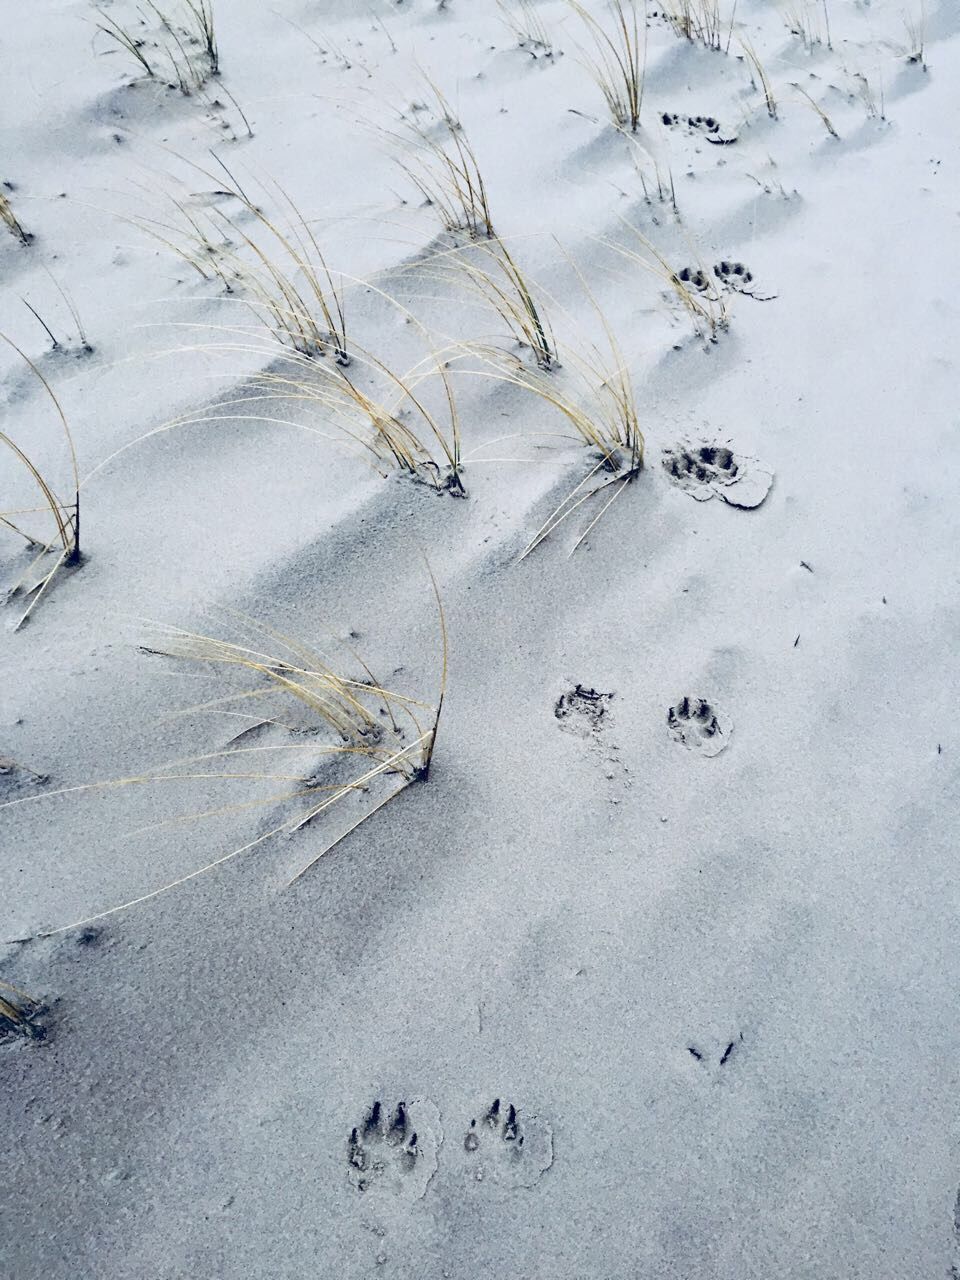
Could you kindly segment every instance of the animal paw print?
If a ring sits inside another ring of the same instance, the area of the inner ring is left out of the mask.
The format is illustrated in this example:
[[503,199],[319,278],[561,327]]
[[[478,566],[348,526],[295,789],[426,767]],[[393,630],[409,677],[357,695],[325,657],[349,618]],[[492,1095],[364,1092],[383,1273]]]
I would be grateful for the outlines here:
[[702,698],[691,698],[685,695],[673,706],[669,708],[667,716],[668,729],[675,740],[707,757],[716,756],[725,749],[729,742],[733,726],[729,719],[707,700]]
[[721,125],[713,116],[691,116],[666,112],[661,115],[661,122],[667,127],[684,127],[692,133],[701,133],[707,141],[715,145],[729,145],[738,141],[736,136],[725,136],[721,131]]
[[700,293],[715,296],[716,292],[714,285],[705,272],[700,268],[686,266],[675,272],[675,279],[681,284]]
[[737,478],[739,466],[731,450],[725,447],[705,444],[690,450],[682,448],[664,451],[664,465],[672,476],[678,480],[690,478],[701,484],[707,484],[720,480],[731,482]]
[[756,283],[752,272],[741,262],[723,260],[713,266],[713,273],[722,287],[731,292],[738,292],[759,301],[766,301],[773,300],[776,295],[760,295],[756,293]]
[[437,1167],[439,1147],[442,1141],[437,1108],[427,1100],[416,1100],[408,1105],[405,1101],[399,1101],[391,1115],[379,1100],[375,1100],[361,1125],[351,1129],[348,1146],[348,1174],[351,1184],[361,1193],[384,1190],[413,1199],[421,1199]]
[[715,496],[731,505],[743,508],[754,508],[764,501],[772,485],[773,475],[753,459],[735,455],[727,446],[704,442],[679,444],[663,450],[662,463],[669,478],[699,501],[706,501]]
[[513,1187],[532,1187],[552,1164],[553,1156],[552,1131],[547,1123],[535,1116],[521,1116],[516,1106],[496,1098],[479,1121],[473,1118],[464,1138],[463,1147],[468,1171],[476,1182],[489,1181]]
[[608,712],[608,703],[615,696],[611,693],[604,693],[577,683],[574,688],[562,693],[555,704],[554,713],[562,728],[579,736],[586,736],[600,731]]

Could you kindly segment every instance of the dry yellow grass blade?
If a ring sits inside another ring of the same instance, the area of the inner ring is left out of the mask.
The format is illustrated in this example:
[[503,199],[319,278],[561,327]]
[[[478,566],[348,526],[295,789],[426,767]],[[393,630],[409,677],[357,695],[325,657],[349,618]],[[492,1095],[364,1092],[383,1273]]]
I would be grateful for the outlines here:
[[[7,336],[0,332],[0,339],[7,343],[26,364],[41,384],[56,410],[71,461],[74,499],[72,503],[61,500],[54,489],[23,449],[5,432],[0,431],[0,441],[21,463],[42,495],[45,505],[42,510],[50,514],[56,529],[56,537],[49,539],[27,533],[8,517],[19,512],[0,511],[0,523],[23,538],[29,546],[39,548],[38,553],[7,594],[12,597],[20,593],[31,597],[30,603],[16,624],[15,629],[23,625],[62,567],[80,563],[80,487],[76,449],[65,413],[60,402],[49,383],[35,363]],[[34,569],[53,552],[56,556],[53,566],[34,583],[30,582]]]
[[838,140],[840,136],[826,112],[806,90],[796,82],[791,82],[791,87],[798,91],[801,95],[818,115],[831,137]]
[[535,59],[541,57],[553,57],[553,43],[546,26],[536,8],[532,0],[496,0],[503,19],[517,40],[518,47]]
[[[513,339],[520,345],[529,348],[539,369],[548,372],[558,366],[557,344],[546,311],[545,303],[539,292],[522,270],[504,242],[495,235],[490,240],[468,248],[461,247],[435,255],[428,270],[432,269],[437,278],[445,282],[451,275],[458,282],[462,282],[499,315]],[[478,261],[473,260],[468,253],[477,255]]]
[[[674,0],[660,8],[663,15],[678,37],[703,44],[708,48],[718,51],[729,48],[736,16],[737,0],[733,0],[729,23],[725,22],[720,11],[719,0]],[[724,31],[727,37],[724,44]]]
[[467,232],[474,240],[495,235],[484,181],[476,155],[450,105],[438,87],[425,77],[434,101],[434,108],[441,136],[439,140],[418,124],[408,126],[417,144],[417,150],[410,162],[397,161],[428,204],[436,208],[445,230],[452,232]]
[[32,237],[24,228],[14,211],[10,201],[4,192],[0,188],[0,222],[3,222],[10,231],[14,235],[25,245],[29,243]]
[[[467,370],[471,375],[489,378],[533,395],[560,414],[572,430],[571,437],[587,447],[596,460],[591,469],[555,509],[520,554],[522,561],[584,504],[615,483],[628,483],[639,475],[644,461],[644,442],[632,380],[612,332],[608,334],[613,360],[604,362],[595,347],[590,363],[572,354],[565,355],[564,366],[578,375],[580,394],[568,390],[558,379],[527,367],[498,349],[473,345],[465,353],[479,358],[484,367]],[[585,532],[573,549],[582,543]],[[597,523],[592,521],[587,532]]]
[[[233,747],[180,759],[139,775],[40,792],[4,803],[0,809],[41,801],[139,786],[204,781],[246,784],[276,780],[297,784],[280,793],[246,799],[152,824],[146,831],[174,822],[185,822],[302,801],[282,820],[252,840],[147,893],[43,934],[47,936],[88,924],[150,900],[236,858],[278,834],[292,834],[303,829],[347,797],[365,794],[378,779],[391,776],[400,784],[354,819],[350,826],[312,855],[295,879],[399,793],[429,776],[446,688],[448,669],[448,637],[445,613],[433,570],[426,565],[438,612],[441,660],[437,700],[432,704],[383,688],[361,661],[366,680],[335,668],[323,653],[262,623],[233,614],[255,640],[249,644],[171,627],[159,628],[160,642],[147,651],[202,665],[214,676],[239,675],[246,687],[226,697],[262,696],[299,709],[306,722],[291,731],[296,740],[251,747]],[[276,771],[252,768],[246,762],[267,751],[292,751],[316,757],[312,768]],[[337,740],[314,746],[311,731],[324,730]],[[339,763],[350,776],[338,778],[327,771]],[[357,760],[363,761],[358,773],[347,768]]]
[[776,120],[778,115],[777,104],[771,81],[753,45],[742,37],[740,43],[753,75],[755,85],[758,81],[764,95],[767,112],[770,118]]
[[690,318],[698,336],[714,342],[720,330],[726,327],[728,319],[727,301],[715,286],[707,268],[691,245],[691,255],[697,260],[697,267],[674,268],[665,257],[646,236],[630,223],[621,220],[624,227],[636,240],[641,249],[635,250],[607,238],[603,243],[613,251],[661,279],[670,289]]
[[28,1038],[39,1040],[44,1038],[44,1030],[37,1020],[43,1009],[42,1003],[10,984],[0,980],[0,1043],[13,1038]]
[[613,34],[578,0],[567,0],[571,7],[583,21],[594,44],[595,56],[585,58],[585,65],[603,95],[613,122],[618,126],[636,132],[639,127],[645,82],[647,45],[645,0],[643,16],[638,12],[637,0],[609,0],[613,23]]
[[[216,38],[212,0],[172,0],[162,8],[156,0],[139,0],[156,21],[156,29],[138,31],[99,7],[95,7],[97,29],[133,58],[146,76],[174,84],[185,96],[201,89],[209,78],[219,74],[219,53]],[[146,15],[141,8],[139,15],[141,26]],[[192,51],[199,46],[199,55]]]
[[[151,216],[121,216],[189,264],[205,280],[219,280],[225,291],[244,301],[280,343],[310,358],[332,353],[339,364],[349,365],[343,285],[331,270],[307,218],[283,187],[269,179],[259,185],[286,210],[286,223],[266,213],[250,196],[216,153],[210,152],[222,172],[216,173],[166,148],[168,153],[211,182],[221,195],[236,200],[240,212],[234,216],[221,209],[191,210],[187,195],[173,195],[168,176],[163,194],[171,210],[170,218]],[[248,232],[241,223],[241,217],[251,225]]]
[[[385,474],[383,467],[394,468],[453,496],[464,496],[461,423],[458,406],[444,361],[435,352],[406,374],[398,374],[374,355],[354,346],[352,360],[360,369],[359,376],[340,365],[328,365],[289,349],[280,355],[240,339],[180,348],[176,351],[200,350],[207,354],[264,356],[273,366],[245,378],[237,395],[217,400],[204,413],[184,416],[156,428],[121,448],[97,465],[98,471],[122,453],[154,435],[181,427],[221,421],[293,427],[343,445]],[[260,405],[316,408],[328,430],[288,417],[266,416]],[[430,408],[419,387],[430,378],[440,382],[444,415]],[[218,326],[210,332],[246,335],[245,331]],[[378,385],[367,391],[360,384],[361,375],[368,382],[375,378]]]

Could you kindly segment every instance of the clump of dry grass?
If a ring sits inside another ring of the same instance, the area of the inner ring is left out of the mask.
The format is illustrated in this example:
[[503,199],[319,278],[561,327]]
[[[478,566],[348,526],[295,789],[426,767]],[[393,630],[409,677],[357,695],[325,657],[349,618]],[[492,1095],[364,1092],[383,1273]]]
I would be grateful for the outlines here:
[[613,34],[578,0],[567,1],[585,24],[594,45],[594,56],[586,59],[587,68],[604,97],[613,122],[619,127],[635,132],[639,128],[644,89],[646,62],[646,21],[639,14],[636,0],[610,0]]
[[745,39],[741,39],[740,43],[751,70],[752,77],[755,86],[759,86],[763,91],[768,116],[775,121],[778,117],[777,103],[771,81],[753,45]]
[[329,266],[310,223],[287,192],[275,182],[269,184],[288,216],[285,223],[255,204],[216,155],[224,174],[216,175],[196,165],[192,166],[221,187],[240,206],[237,215],[218,209],[203,211],[190,208],[187,199],[169,194],[174,220],[140,216],[129,220],[188,263],[202,278],[219,280],[225,291],[246,302],[280,343],[309,358],[332,353],[339,365],[349,365],[343,286]]
[[[0,441],[26,470],[44,501],[40,507],[0,510],[0,525],[22,538],[29,549],[37,551],[34,557],[7,594],[9,598],[26,597],[30,602],[16,624],[15,630],[25,623],[62,568],[78,564],[80,560],[80,488],[76,450],[64,410],[48,382],[37,366],[6,335],[0,334],[0,338],[17,353],[37,378],[55,408],[70,457],[73,483],[73,502],[65,502],[57,494],[52,485],[20,445],[4,431],[0,431]],[[21,516],[34,516],[49,513],[56,531],[52,538],[28,532],[19,523]],[[51,568],[44,570],[44,563],[51,556],[55,557]]]
[[903,23],[908,42],[906,50],[906,57],[908,62],[919,65],[926,70],[925,57],[926,13],[924,0],[920,0],[919,8],[916,14],[904,16]]
[[428,204],[437,210],[445,230],[453,233],[465,232],[472,238],[493,237],[495,233],[484,181],[476,155],[449,103],[437,86],[428,80],[437,122],[433,130],[415,120],[408,126],[417,144],[415,157],[397,162]]
[[202,88],[208,79],[219,74],[220,67],[212,0],[183,0],[163,8],[154,0],[141,0],[157,25],[153,31],[148,28],[143,11],[140,9],[142,34],[131,25],[126,25],[101,8],[96,9],[99,19],[96,28],[137,61],[146,76],[167,82],[187,95]]
[[[679,214],[675,185],[672,169],[668,163],[665,172],[657,157],[646,150],[630,135],[626,135],[633,144],[631,155],[636,173],[640,180],[645,202],[651,206],[655,201],[661,205],[669,204],[675,215]],[[653,173],[649,175],[648,166],[652,167]]]
[[670,4],[662,6],[661,12],[678,37],[703,44],[708,48],[719,51],[725,47],[729,49],[735,18],[737,3],[733,0],[730,21],[726,23],[720,13],[719,0],[675,0]]
[[480,251],[475,257],[469,257],[461,251],[443,256],[442,264],[450,267],[463,282],[500,316],[515,341],[530,350],[538,367],[547,373],[558,366],[557,344],[547,315],[545,302],[499,236],[490,241],[476,248]]
[[[255,428],[284,427],[302,431],[348,450],[384,476],[394,469],[438,491],[465,497],[460,416],[449,374],[442,359],[433,353],[407,373],[399,374],[371,353],[355,348],[350,373],[341,365],[327,365],[295,351],[275,352],[248,329],[220,327],[224,340],[177,348],[169,354],[181,356],[191,352],[254,359],[265,367],[243,379],[236,395],[215,400],[205,411],[172,419],[124,445],[99,463],[87,480],[130,449],[158,435],[185,427],[223,423],[248,423]],[[440,385],[442,410],[431,408],[422,386],[434,378]]]
[[45,331],[51,342],[52,350],[59,352],[71,350],[83,354],[93,353],[93,347],[88,339],[77,308],[70,295],[46,266],[42,267],[59,294],[76,327],[77,343],[61,342],[50,325],[45,321],[37,309],[24,296],[20,299]]
[[[247,391],[236,401],[218,401],[213,410],[218,416],[224,409],[268,403],[316,408],[324,427],[331,427],[352,450],[368,456],[379,470],[384,464],[439,490],[463,497],[460,415],[449,376],[442,359],[430,358],[406,374],[398,374],[370,353],[357,351],[358,376],[352,376],[342,369],[312,365],[295,355],[280,360],[280,367],[255,373],[247,380]],[[426,379],[434,375],[441,383],[446,413],[446,425],[430,407],[421,388]],[[288,418],[261,420],[294,425]],[[368,389],[361,385],[361,377],[376,384]]]
[[[184,714],[239,718],[246,724],[223,748],[178,760],[139,775],[61,789],[6,802],[1,808],[62,797],[152,785],[224,783],[241,791],[241,800],[167,820],[159,825],[217,819],[251,809],[286,809],[285,817],[249,842],[140,897],[49,932],[54,933],[83,926],[149,900],[222,865],[275,836],[299,832],[351,798],[359,799],[363,812],[342,831],[311,854],[291,879],[291,884],[400,793],[429,777],[446,689],[448,662],[448,638],[443,606],[434,575],[427,566],[437,607],[440,637],[439,688],[435,702],[427,702],[383,687],[364,660],[345,642],[339,660],[264,623],[233,615],[236,640],[169,627],[159,628],[144,651],[202,667],[218,690],[216,698],[186,709]],[[382,779],[394,784],[385,795],[370,796]]]
[[820,118],[830,136],[838,140],[840,136],[827,113],[821,106],[802,86],[795,82],[791,82],[791,87],[798,91]]
[[503,19],[516,38],[518,47],[536,60],[541,57],[550,58],[554,56],[553,43],[545,23],[531,0],[496,0]]
[[639,474],[644,464],[644,440],[634,388],[626,360],[610,324],[575,267],[581,285],[594,311],[605,340],[606,352],[592,339],[585,339],[576,351],[564,349],[563,370],[557,376],[546,376],[542,370],[531,368],[499,349],[471,343],[463,348],[465,357],[478,356],[482,367],[467,371],[533,395],[565,420],[567,430],[559,434],[559,439],[575,441],[590,451],[594,462],[585,476],[551,513],[518,557],[523,560],[580,508],[610,488],[614,491],[575,541],[570,554],[580,546],[615,499]]
[[0,980],[0,1043],[17,1038],[26,1038],[36,1040],[43,1040],[45,1034],[43,1026],[38,1021],[45,1009],[41,1001],[35,999],[9,983]]
[[794,0],[794,2],[786,5],[781,11],[784,22],[790,32],[800,38],[805,47],[812,49],[815,45],[824,43],[831,49],[832,44],[829,13],[827,0]]
[[639,246],[638,250],[610,240],[605,241],[608,247],[661,279],[670,289],[673,295],[690,318],[698,337],[716,342],[719,331],[727,325],[727,304],[722,292],[718,290],[706,266],[694,255],[697,266],[674,267],[646,236],[628,223],[624,223],[625,229],[629,231]]
[[25,229],[15,213],[8,197],[0,185],[0,220],[17,239],[24,245],[30,243],[32,236]]

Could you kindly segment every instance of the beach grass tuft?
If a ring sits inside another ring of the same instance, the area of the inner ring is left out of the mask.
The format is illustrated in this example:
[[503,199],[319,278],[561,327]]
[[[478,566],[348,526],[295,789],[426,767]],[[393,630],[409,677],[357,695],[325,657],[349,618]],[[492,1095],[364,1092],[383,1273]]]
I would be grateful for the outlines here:
[[646,18],[639,13],[637,0],[610,0],[612,32],[578,0],[566,0],[586,26],[594,47],[593,55],[585,55],[585,65],[605,99],[611,118],[616,125],[635,133],[639,129],[646,70]]
[[[7,593],[7,599],[26,598],[30,601],[15,626],[16,630],[25,623],[60,571],[65,567],[78,564],[80,560],[80,486],[76,451],[65,413],[60,402],[46,378],[37,366],[9,337],[0,332],[0,337],[25,363],[39,382],[55,408],[71,461],[73,501],[64,501],[25,450],[6,431],[0,431],[0,442],[21,464],[40,493],[42,506],[0,510],[0,526],[18,536],[35,555]],[[21,525],[21,518],[50,515],[56,532],[52,538],[30,532]],[[46,567],[52,555],[52,567]]]

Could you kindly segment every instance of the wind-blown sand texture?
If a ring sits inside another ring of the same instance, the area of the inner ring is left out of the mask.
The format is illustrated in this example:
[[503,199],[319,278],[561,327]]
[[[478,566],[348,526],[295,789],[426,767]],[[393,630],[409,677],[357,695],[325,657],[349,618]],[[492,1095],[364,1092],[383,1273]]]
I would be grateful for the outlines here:
[[0,1274],[13,1280],[291,1277],[915,1280],[960,1275],[957,810],[958,494],[957,431],[960,15],[951,0],[723,1],[716,39],[685,38],[654,1],[636,8],[646,67],[638,129],[615,127],[588,65],[616,18],[605,0],[508,2],[475,0],[215,0],[215,50],[180,0],[155,10],[130,0],[42,0],[7,15],[0,127],[0,432],[0,543],[5,599],[0,620],[0,1117]]

